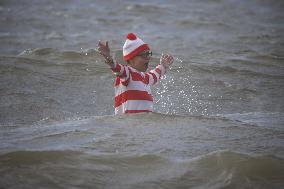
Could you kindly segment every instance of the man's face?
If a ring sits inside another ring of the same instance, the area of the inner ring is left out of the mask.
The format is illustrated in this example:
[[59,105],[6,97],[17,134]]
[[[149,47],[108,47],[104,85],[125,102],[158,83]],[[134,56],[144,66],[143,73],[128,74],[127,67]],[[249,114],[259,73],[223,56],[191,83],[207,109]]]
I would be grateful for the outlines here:
[[132,67],[136,69],[141,72],[145,72],[148,68],[150,59],[152,54],[152,52],[148,50],[145,50],[141,52],[131,59],[130,63]]

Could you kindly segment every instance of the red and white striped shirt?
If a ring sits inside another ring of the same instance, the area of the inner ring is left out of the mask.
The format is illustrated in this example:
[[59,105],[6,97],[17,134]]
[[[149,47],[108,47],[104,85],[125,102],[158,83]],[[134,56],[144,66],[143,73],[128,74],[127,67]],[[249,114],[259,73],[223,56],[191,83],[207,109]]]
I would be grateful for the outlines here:
[[154,69],[148,72],[141,72],[127,65],[123,65],[116,63],[112,71],[117,75],[114,86],[115,90],[115,97],[114,102],[115,114],[131,113],[148,112],[153,112],[153,98],[151,92],[151,86],[158,82],[159,79],[165,74],[166,70],[164,66],[160,64]]

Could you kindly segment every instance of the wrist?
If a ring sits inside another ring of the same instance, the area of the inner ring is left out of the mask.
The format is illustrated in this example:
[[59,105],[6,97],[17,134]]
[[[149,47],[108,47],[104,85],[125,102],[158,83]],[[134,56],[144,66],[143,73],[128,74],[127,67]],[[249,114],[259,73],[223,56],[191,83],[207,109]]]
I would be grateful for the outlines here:
[[159,69],[161,70],[161,74],[162,76],[167,72],[168,68],[169,67],[165,67],[167,66],[165,65],[161,63],[160,62]]
[[105,63],[111,66],[112,67],[114,67],[114,62],[111,56],[107,56],[106,58],[105,56]]
[[162,62],[161,65],[166,69],[170,66]]

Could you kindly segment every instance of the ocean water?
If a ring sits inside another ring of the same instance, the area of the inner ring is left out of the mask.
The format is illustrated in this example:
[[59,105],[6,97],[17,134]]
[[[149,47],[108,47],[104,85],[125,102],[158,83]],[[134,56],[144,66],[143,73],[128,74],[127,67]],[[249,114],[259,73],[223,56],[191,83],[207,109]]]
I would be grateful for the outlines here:
[[[150,1],[91,1],[63,0],[30,1],[0,0],[0,188],[215,188],[284,188],[284,105],[283,101],[284,87],[284,3],[279,0],[263,1],[259,0],[167,1],[158,0]],[[113,88],[114,76],[104,63],[102,57],[94,50],[99,40],[109,40],[113,55],[119,63],[123,63],[121,49],[127,32],[134,32],[149,44],[154,54],[151,61],[151,68],[158,64],[160,55],[164,52],[171,53],[175,58],[175,62],[164,78],[152,90],[154,98],[154,113],[114,116],[113,101],[114,92]]]

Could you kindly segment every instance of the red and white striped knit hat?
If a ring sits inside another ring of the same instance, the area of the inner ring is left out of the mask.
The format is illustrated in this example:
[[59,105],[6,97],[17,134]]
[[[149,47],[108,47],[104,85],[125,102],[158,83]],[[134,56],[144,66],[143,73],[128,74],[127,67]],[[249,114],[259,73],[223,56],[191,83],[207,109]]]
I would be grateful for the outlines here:
[[150,49],[149,46],[134,34],[132,33],[128,33],[126,37],[126,40],[123,46],[123,57],[125,61],[126,61],[132,58],[138,54],[142,51],[147,49],[148,50]]

